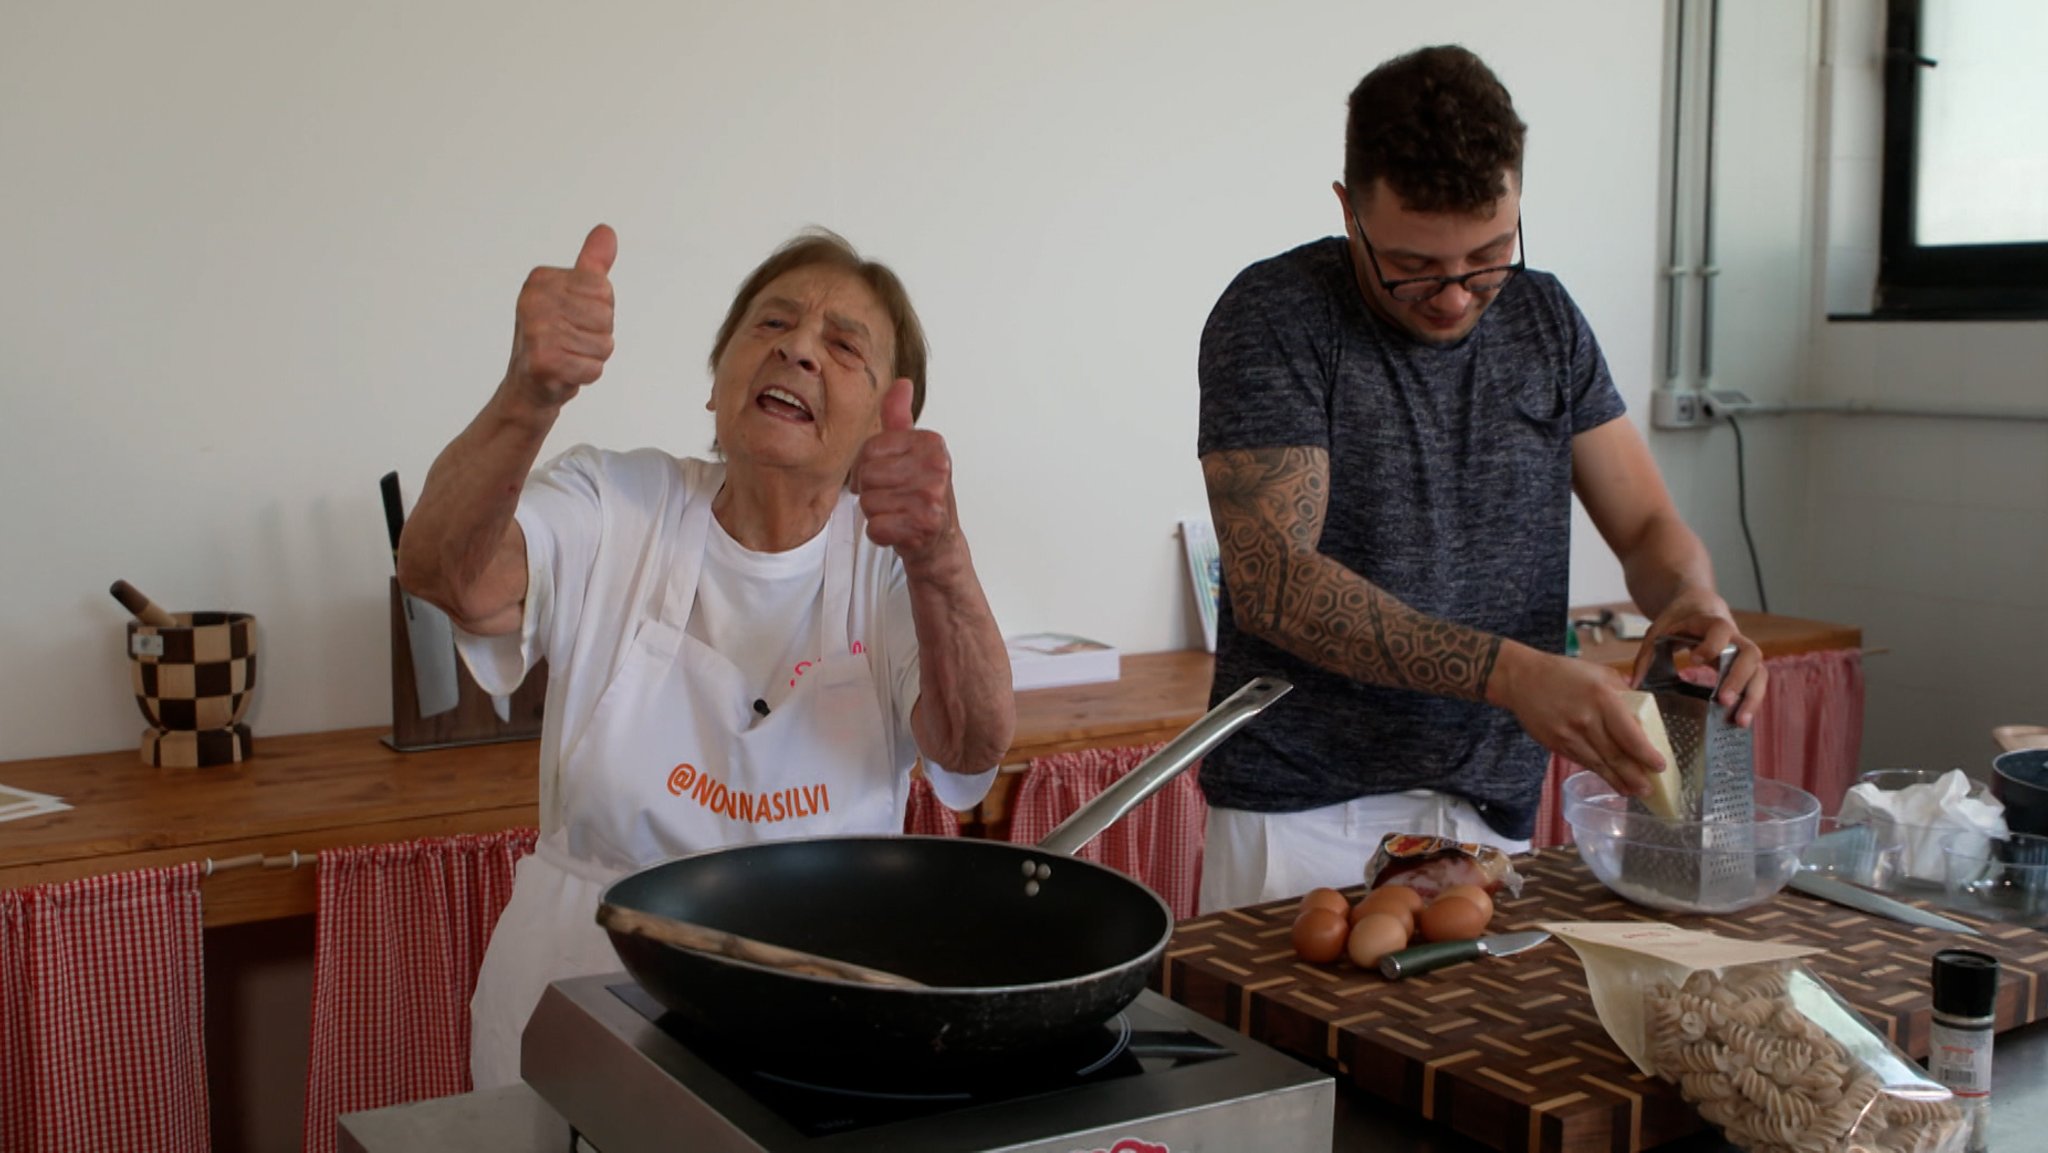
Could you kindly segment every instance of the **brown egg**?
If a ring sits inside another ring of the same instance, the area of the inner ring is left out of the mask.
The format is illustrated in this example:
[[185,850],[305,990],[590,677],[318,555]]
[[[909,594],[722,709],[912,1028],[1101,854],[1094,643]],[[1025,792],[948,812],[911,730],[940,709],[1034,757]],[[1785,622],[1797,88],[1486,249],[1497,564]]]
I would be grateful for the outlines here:
[[1442,892],[1439,896],[1458,896],[1471,901],[1480,908],[1490,922],[1495,912],[1495,905],[1490,895],[1480,886],[1473,884],[1465,884],[1450,887]]
[[1431,942],[1472,939],[1483,934],[1488,920],[1484,911],[1471,901],[1461,896],[1441,896],[1422,911],[1418,918],[1418,925],[1424,938]]
[[1320,964],[1334,961],[1343,954],[1350,928],[1344,915],[1325,908],[1312,908],[1304,911],[1297,917],[1292,930],[1291,940],[1294,950],[1301,959]]
[[1403,921],[1388,913],[1371,911],[1360,917],[1350,930],[1346,950],[1350,960],[1360,968],[1370,970],[1376,969],[1381,958],[1387,954],[1405,948],[1409,941],[1409,931]]
[[1347,915],[1350,903],[1347,898],[1339,891],[1333,888],[1315,888],[1303,896],[1297,913],[1303,913],[1313,908],[1325,908],[1340,915]]
[[1358,904],[1367,911],[1393,911],[1397,909],[1408,914],[1411,920],[1428,903],[1420,892],[1411,887],[1403,885],[1388,885],[1370,891]]
[[[1412,936],[1415,929],[1414,912],[1406,902],[1398,899],[1385,899],[1375,900],[1377,893],[1369,895],[1352,908],[1350,918],[1354,925],[1365,916],[1375,914],[1391,917],[1401,924],[1407,936]],[[1414,909],[1420,909],[1419,903]]]

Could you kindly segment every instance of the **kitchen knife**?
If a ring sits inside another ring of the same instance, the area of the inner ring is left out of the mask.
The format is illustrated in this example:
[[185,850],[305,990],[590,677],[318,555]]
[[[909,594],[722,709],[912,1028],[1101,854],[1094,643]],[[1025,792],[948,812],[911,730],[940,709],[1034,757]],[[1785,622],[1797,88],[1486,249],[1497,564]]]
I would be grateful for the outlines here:
[[1961,922],[1922,909],[1876,892],[1862,888],[1816,872],[1801,870],[1788,882],[1792,889],[1850,908],[1918,926],[1974,935],[1982,935],[1974,928]]
[[1551,934],[1545,931],[1532,930],[1486,936],[1475,939],[1438,942],[1409,948],[1385,955],[1380,962],[1380,970],[1387,979],[1395,980],[1428,972],[1451,964],[1484,956],[1499,957],[1515,954],[1536,946],[1550,939]]
[[[460,699],[451,622],[442,610],[401,589],[401,598],[407,621],[407,632],[412,659],[418,710],[420,718],[435,716],[455,708]],[[385,474],[380,483],[388,532],[395,562],[405,516],[396,471]]]

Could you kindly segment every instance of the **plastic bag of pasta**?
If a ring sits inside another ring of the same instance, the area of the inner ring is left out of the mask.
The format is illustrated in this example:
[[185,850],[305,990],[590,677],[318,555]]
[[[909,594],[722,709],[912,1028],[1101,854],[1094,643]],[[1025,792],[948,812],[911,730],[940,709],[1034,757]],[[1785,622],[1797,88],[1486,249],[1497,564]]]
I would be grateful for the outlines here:
[[1798,959],[1821,949],[1745,941],[1665,925],[1630,922],[1544,923],[1543,927],[1571,946],[1583,962],[1596,1012],[1619,1048],[1646,1073],[1664,1078],[1732,1143],[1751,1153],[1961,1153],[1968,1138],[1967,1120],[1948,1089],[1929,1078]]

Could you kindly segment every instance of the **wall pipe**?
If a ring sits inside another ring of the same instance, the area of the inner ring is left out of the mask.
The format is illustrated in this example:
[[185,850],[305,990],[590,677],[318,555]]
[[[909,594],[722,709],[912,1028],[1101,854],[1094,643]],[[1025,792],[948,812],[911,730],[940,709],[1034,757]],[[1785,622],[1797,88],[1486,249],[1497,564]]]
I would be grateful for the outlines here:
[[1793,401],[1747,405],[1731,413],[1737,417],[1800,415],[1864,416],[1985,421],[2048,422],[2048,410],[1913,402],[1827,401]]
[[1666,388],[1678,388],[1683,374],[1684,280],[1690,273],[1683,260],[1681,201],[1684,195],[1683,174],[1684,123],[1687,106],[1684,87],[1684,63],[1689,0],[1677,0],[1673,62],[1671,138],[1671,209],[1668,222],[1666,280],[1667,303],[1666,322]]
[[1700,388],[1709,388],[1713,379],[1713,335],[1715,278],[1719,271],[1715,257],[1715,182],[1719,21],[1721,0],[1709,0],[1705,76],[1706,88],[1704,134],[1704,176],[1702,184],[1702,238],[1698,274],[1701,280],[1700,324]]

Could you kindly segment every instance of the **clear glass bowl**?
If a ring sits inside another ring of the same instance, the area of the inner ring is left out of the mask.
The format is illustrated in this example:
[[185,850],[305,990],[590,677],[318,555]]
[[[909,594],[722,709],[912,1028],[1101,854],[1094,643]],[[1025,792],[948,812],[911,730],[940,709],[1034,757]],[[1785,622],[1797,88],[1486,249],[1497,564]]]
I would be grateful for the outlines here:
[[1880,890],[1890,890],[1902,880],[1903,843],[1894,836],[1896,828],[1868,822],[1844,823],[1837,817],[1820,817],[1816,837],[1801,853],[1800,870],[1832,877],[1845,882]]
[[[1725,913],[1757,905],[1779,892],[1800,868],[1801,855],[1815,839],[1821,804],[1811,793],[1783,783],[1761,779],[1754,781],[1754,819],[1745,835],[1730,837],[1724,823],[1670,820],[1629,809],[1629,800],[1596,774],[1584,771],[1565,779],[1563,811],[1582,856],[1597,878],[1618,896],[1645,907],[1685,913]],[[1700,895],[1701,886],[1684,884],[1682,879],[1724,874],[1752,877],[1735,892],[1718,887],[1711,897]]]
[[[1918,786],[1938,784],[1947,776],[1947,771],[1913,768],[1882,768],[1859,773],[1855,784],[1868,784],[1883,792],[1897,791]],[[1968,795],[1981,797],[1990,794],[1990,787],[1983,781],[1970,776]]]
[[[1897,810],[1905,790],[1925,789],[1916,799],[1923,799],[1956,770],[1944,771],[1904,768],[1887,768],[1860,773],[1856,783],[1871,786],[1880,793],[1890,794],[1879,804],[1849,806],[1845,797],[1845,810],[1854,809],[1850,820],[1868,823],[1875,829],[1879,844],[1896,846],[1900,854],[1890,888],[1941,891],[1945,885],[1946,866],[1941,843],[1947,833],[1960,827],[1954,818],[1927,813],[1925,818],[1938,823],[1912,825],[1901,820]],[[1983,782],[1966,774],[1968,798],[1989,805],[1993,800],[1993,790]]]
[[1955,832],[1943,837],[1941,844],[1946,867],[1946,904],[1963,913],[1998,921],[2037,927],[2048,926],[2048,837],[2017,832],[2002,838],[1989,838],[1976,832]]

